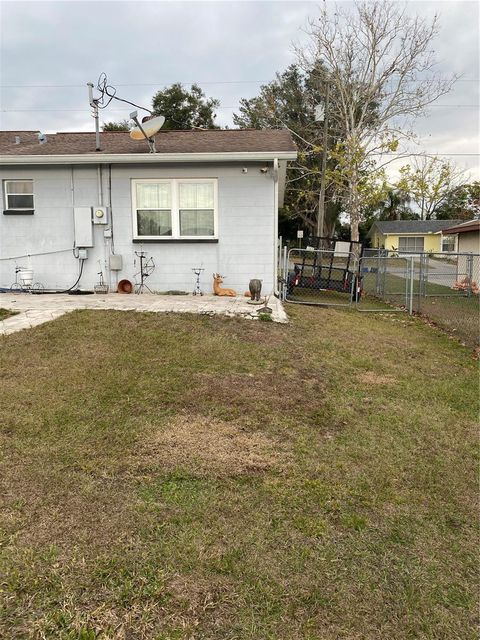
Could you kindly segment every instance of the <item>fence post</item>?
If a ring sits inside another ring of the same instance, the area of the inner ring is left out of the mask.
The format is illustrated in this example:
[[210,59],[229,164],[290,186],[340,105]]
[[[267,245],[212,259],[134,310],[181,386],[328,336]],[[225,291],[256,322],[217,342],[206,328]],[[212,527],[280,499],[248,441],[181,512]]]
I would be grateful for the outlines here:
[[409,295],[409,302],[408,306],[409,310],[409,315],[413,315],[413,300],[414,278],[414,263],[415,257],[411,255],[410,260],[410,272]]
[[467,297],[471,297],[472,293],[473,271],[473,255],[467,255],[466,264],[467,278],[468,286],[467,293]]

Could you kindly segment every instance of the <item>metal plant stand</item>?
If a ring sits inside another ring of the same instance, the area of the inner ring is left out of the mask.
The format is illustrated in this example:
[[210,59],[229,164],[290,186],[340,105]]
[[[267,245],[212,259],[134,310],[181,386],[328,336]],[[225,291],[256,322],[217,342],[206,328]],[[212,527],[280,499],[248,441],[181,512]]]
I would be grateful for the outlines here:
[[139,252],[135,252],[135,255],[139,258],[140,262],[140,271],[138,275],[140,276],[140,283],[135,285],[135,293],[138,294],[143,293],[145,289],[149,292],[153,293],[150,288],[146,285],[145,281],[153,272],[155,268],[154,262],[152,258],[147,259],[146,252],[141,251]]
[[200,285],[200,281],[201,273],[206,269],[202,268],[191,268],[194,273],[196,277],[195,286],[193,293],[193,295],[198,295],[203,296],[203,292],[201,289]]

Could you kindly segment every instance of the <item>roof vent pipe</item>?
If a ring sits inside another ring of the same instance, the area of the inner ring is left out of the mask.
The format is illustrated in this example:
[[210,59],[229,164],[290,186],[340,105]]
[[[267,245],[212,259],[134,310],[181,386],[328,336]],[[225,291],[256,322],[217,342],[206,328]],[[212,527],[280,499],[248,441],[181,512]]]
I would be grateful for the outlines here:
[[38,133],[37,135],[39,143],[40,144],[44,144],[47,142],[47,138],[45,134],[41,133]]

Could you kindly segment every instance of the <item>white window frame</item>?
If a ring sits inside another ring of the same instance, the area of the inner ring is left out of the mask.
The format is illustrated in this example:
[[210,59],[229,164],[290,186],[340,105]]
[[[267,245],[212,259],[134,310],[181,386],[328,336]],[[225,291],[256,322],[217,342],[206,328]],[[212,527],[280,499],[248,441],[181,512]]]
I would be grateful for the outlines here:
[[[441,238],[441,252],[444,253],[455,253],[456,251],[456,235],[454,234],[449,234],[443,235],[442,233]],[[453,240],[453,248],[452,250],[448,250],[444,249],[444,243],[448,238],[451,244],[452,240]]]
[[[35,208],[34,179],[22,178],[16,179],[10,178],[3,181],[3,188],[4,196],[5,210],[10,211],[33,211]],[[32,184],[32,194],[23,194],[7,193],[7,184],[16,182],[28,182]],[[17,195],[32,195],[32,206],[20,208],[21,207],[10,207],[8,197]]]
[[[132,208],[133,240],[155,240],[163,242],[174,241],[187,241],[218,240],[218,182],[217,178],[152,178],[145,179],[141,178],[131,179]],[[172,235],[151,236],[141,235],[138,234],[136,191],[136,185],[143,183],[169,183],[171,186],[171,205],[172,227]],[[208,183],[213,184],[214,202],[213,210],[214,212],[214,234],[205,236],[193,235],[180,235],[179,191],[179,183]]]

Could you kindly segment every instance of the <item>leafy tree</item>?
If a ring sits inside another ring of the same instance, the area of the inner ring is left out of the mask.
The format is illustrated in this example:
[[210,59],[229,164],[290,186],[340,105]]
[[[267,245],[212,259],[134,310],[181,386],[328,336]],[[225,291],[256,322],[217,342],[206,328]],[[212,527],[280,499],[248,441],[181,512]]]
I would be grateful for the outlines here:
[[463,186],[463,172],[457,168],[453,162],[443,161],[436,157],[422,156],[414,159],[413,163],[403,166],[400,170],[400,178],[397,186],[403,191],[410,194],[413,201],[417,205],[421,220],[435,218],[438,210],[446,203],[453,193]]
[[164,115],[166,121],[162,129],[173,130],[189,130],[194,128],[213,129],[219,128],[214,121],[216,116],[215,110],[220,104],[219,100],[212,98],[207,98],[202,90],[197,84],[193,84],[189,90],[182,87],[181,83],[174,83],[169,87],[157,92],[154,96],[152,102],[154,115]]
[[375,211],[377,219],[382,220],[393,220],[414,219],[418,217],[412,210],[410,207],[411,197],[407,192],[394,188],[390,188],[387,192],[385,199],[381,201]]
[[371,194],[365,183],[365,176],[369,176],[368,183],[375,185],[382,181],[381,169],[392,160],[383,161],[386,153],[396,153],[400,139],[408,138],[410,134],[398,128],[399,118],[413,117],[422,113],[426,106],[450,90],[455,78],[445,80],[433,70],[434,62],[431,45],[438,31],[437,18],[430,22],[423,18],[408,16],[401,5],[386,0],[375,2],[358,2],[340,5],[326,4],[315,19],[311,19],[306,30],[309,40],[306,44],[295,47],[299,63],[304,71],[318,77],[319,81],[327,80],[331,88],[332,114],[338,134],[339,142],[335,151],[338,160],[337,175],[333,176],[338,188],[343,179],[342,200],[349,216],[352,240],[358,240],[362,210],[365,206],[365,194]]
[[438,206],[436,210],[436,219],[462,219],[467,220],[480,215],[480,181],[475,181],[471,183],[462,185],[451,191],[446,197],[443,203]]
[[107,132],[110,131],[123,131],[128,132],[130,129],[129,119],[128,121],[127,119],[117,122],[112,121],[106,122],[102,125],[102,130]]
[[[240,100],[239,112],[233,115],[234,124],[242,128],[286,128],[291,132],[299,150],[298,160],[290,164],[288,169],[284,208],[281,213],[282,227],[286,232],[293,232],[299,224],[312,234],[316,233],[321,173],[321,158],[323,138],[323,124],[315,120],[315,107],[325,101],[326,84],[318,82],[311,72],[304,73],[297,64],[292,64],[284,72],[276,74],[275,80],[261,87],[259,95],[253,98]],[[331,180],[326,189],[326,202],[324,226],[324,234],[331,237],[334,233],[343,207],[336,198],[336,186]],[[338,137],[335,127],[329,127],[329,146]],[[335,161],[330,158],[327,165],[333,169]]]

